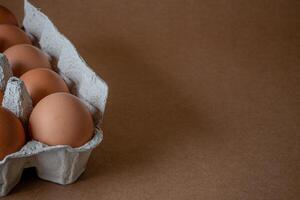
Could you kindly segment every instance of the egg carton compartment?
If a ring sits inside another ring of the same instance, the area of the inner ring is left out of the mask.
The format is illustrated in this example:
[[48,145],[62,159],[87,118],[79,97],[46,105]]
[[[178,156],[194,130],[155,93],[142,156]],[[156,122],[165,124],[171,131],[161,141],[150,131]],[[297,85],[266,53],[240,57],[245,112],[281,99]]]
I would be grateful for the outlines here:
[[[19,182],[24,168],[35,167],[39,178],[59,184],[70,184],[77,180],[84,171],[90,155],[92,151],[103,139],[103,134],[100,127],[102,120],[108,93],[108,88],[105,82],[90,68],[77,52],[76,49],[68,39],[60,33],[47,16],[29,2],[30,1],[24,0],[24,5],[25,15],[23,21],[23,25],[26,32],[34,38],[39,47],[53,59],[57,61],[54,67],[55,71],[65,80],[72,94],[80,98],[88,108],[92,114],[95,127],[95,134],[91,140],[81,147],[75,148],[65,145],[49,146],[33,140],[29,141],[21,150],[5,157],[0,163],[0,196],[4,196],[8,194],[15,185]],[[2,106],[13,112],[22,122],[26,130],[30,113],[33,109],[31,99],[26,90],[24,83],[19,79],[13,76],[8,61],[4,55],[0,53],[0,90],[5,91]]]

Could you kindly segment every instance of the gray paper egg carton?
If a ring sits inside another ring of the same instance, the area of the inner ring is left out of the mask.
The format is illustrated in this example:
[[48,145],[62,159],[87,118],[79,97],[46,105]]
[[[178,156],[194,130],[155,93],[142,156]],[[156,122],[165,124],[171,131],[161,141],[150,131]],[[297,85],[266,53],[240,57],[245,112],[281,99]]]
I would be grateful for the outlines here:
[[[106,84],[85,62],[80,56],[70,41],[60,33],[46,15],[41,12],[26,0],[24,2],[25,16],[22,24],[29,35],[34,37],[39,47],[56,61],[55,71],[59,73],[67,83],[71,93],[79,97],[87,106],[92,113],[95,126],[95,135],[88,143],[78,148],[72,148],[66,145],[52,146],[48,146],[37,141],[30,141],[19,151],[5,157],[0,163],[0,196],[4,196],[8,194],[13,187],[19,182],[24,168],[35,167],[39,178],[60,184],[70,184],[77,180],[80,175],[84,172],[87,162],[92,151],[102,140],[103,136],[100,126],[105,108],[106,101],[108,93],[108,88]],[[19,79],[12,76],[12,72],[6,57],[0,53],[0,90],[5,91],[2,106],[12,111],[22,122],[26,129],[29,116],[32,110],[32,103],[23,82]]]

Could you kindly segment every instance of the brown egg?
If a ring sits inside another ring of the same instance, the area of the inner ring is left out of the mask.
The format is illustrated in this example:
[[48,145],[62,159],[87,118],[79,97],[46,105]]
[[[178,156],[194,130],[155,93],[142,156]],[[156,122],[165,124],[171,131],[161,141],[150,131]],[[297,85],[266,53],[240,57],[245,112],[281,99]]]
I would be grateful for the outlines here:
[[42,51],[36,47],[28,44],[20,44],[11,47],[7,49],[4,53],[6,56],[12,68],[12,69],[14,76],[19,77],[26,72],[32,69],[39,68],[46,68],[51,69],[51,65],[49,59],[49,57]]
[[20,150],[25,143],[25,133],[22,125],[20,121],[13,113],[6,109],[2,107],[0,107],[0,160],[1,160],[6,156],[19,150]]
[[0,106],[1,106],[3,99],[4,94],[2,93],[4,92],[0,91]]
[[0,5],[0,24],[11,24],[17,26],[18,26],[18,22],[14,14],[9,10],[3,6]]
[[58,92],[69,92],[68,88],[65,82],[64,81],[58,74],[51,70],[43,68],[39,68],[28,71],[19,78],[24,81],[24,83],[28,92],[32,99],[33,105],[36,105],[40,100],[49,95]]
[[33,139],[49,145],[68,145],[72,147],[78,147],[83,145],[87,142],[92,138],[94,129],[93,124],[92,117],[89,111],[79,98],[67,93],[56,93],[46,97],[39,102],[35,107],[32,112],[29,121],[29,131]]
[[0,52],[2,52],[14,45],[21,44],[31,44],[31,40],[28,37],[25,32],[16,26],[8,24],[1,24],[0,27]]

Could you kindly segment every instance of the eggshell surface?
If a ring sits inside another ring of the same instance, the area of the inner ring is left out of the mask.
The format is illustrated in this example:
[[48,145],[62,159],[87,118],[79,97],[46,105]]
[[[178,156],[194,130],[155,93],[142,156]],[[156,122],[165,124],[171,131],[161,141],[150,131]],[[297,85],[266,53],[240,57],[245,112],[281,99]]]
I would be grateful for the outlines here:
[[19,78],[24,82],[24,83],[29,94],[31,96],[33,105],[36,105],[40,100],[49,95],[58,92],[69,92],[69,90],[66,84],[62,78],[55,72],[51,70],[43,68],[39,68],[28,71]]
[[2,107],[0,107],[0,160],[2,160],[6,156],[19,150],[20,150],[25,143],[25,133],[22,125],[20,121],[13,113],[6,109]]
[[7,49],[4,53],[8,60],[11,66],[14,76],[19,77],[26,72],[33,69],[38,68],[46,68],[51,69],[51,66],[49,58],[45,53],[36,47],[28,44],[20,44],[11,47]]
[[68,145],[72,147],[79,147],[83,145],[89,141],[93,136],[94,128],[91,114],[85,105],[79,98],[72,95],[68,93],[56,93],[48,96],[43,99],[36,105],[31,114],[29,121],[29,131],[33,139],[39,141],[48,145]]
[[4,94],[2,93],[4,92],[0,91],[0,105],[2,103]]
[[31,41],[24,31],[17,27],[17,26],[6,24],[1,24],[0,27],[0,52],[3,52],[10,47],[19,44],[31,44]]
[[5,7],[0,5],[0,24],[11,24],[17,26],[18,26],[18,22],[15,16],[10,10]]

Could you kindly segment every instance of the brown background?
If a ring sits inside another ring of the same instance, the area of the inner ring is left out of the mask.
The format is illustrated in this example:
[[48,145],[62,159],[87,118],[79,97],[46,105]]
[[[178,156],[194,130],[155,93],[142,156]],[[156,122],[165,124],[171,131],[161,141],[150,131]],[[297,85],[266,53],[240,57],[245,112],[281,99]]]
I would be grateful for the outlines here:
[[[270,200],[283,199],[300,199],[300,16],[300,1],[280,0],[254,0],[250,1],[226,0],[94,0],[53,0],[49,1],[33,0],[32,2],[43,10],[66,36],[70,38],[93,69],[105,79],[110,87],[110,91],[103,128],[105,133],[105,140],[94,152],[90,160],[87,170],[77,183],[67,186],[62,186],[39,180],[32,170],[27,170],[21,182],[6,199],[88,199],[126,199],[130,200],[155,199],[189,200],[194,199],[223,199],[227,200],[240,199],[266,199]],[[21,0],[1,1],[0,2],[15,12],[21,20],[23,5]]]

